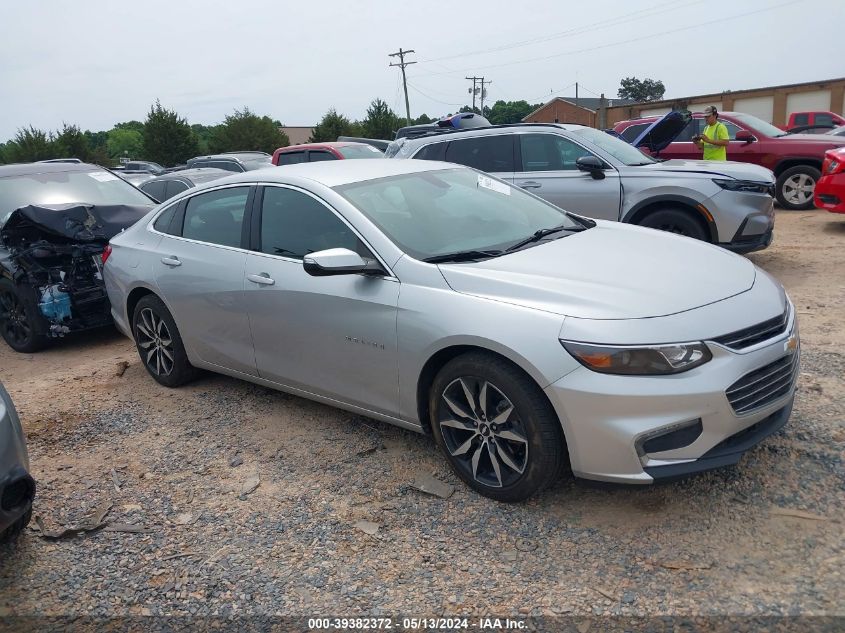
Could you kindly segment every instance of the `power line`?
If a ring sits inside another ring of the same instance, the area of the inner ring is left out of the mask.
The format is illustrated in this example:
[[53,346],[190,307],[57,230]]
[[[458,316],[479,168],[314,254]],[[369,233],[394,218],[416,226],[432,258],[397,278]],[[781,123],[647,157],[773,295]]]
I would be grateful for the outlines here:
[[445,60],[478,55],[493,52],[498,52],[526,46],[533,44],[542,43],[568,36],[577,35],[593,31],[605,26],[616,26],[653,16],[663,12],[658,9],[672,5],[666,12],[676,10],[704,2],[706,0],[694,0],[685,4],[677,4],[673,1],[667,2],[612,18],[610,18],[545,36],[484,49],[429,59],[418,60],[420,64],[425,64]]
[[430,100],[444,105],[455,106],[459,107],[465,105],[461,103],[455,103],[447,102],[434,98],[420,90],[419,88],[412,84],[408,83],[409,86],[415,91],[424,97]]
[[404,56],[415,51],[412,49],[403,51],[401,47],[400,47],[399,51],[388,55],[390,57],[399,57],[400,61],[399,63],[392,63],[388,65],[391,67],[398,66],[401,70],[405,96],[406,116],[407,125],[411,124],[410,110],[409,103],[405,70],[405,67],[418,62],[413,61],[409,62],[405,61]]
[[[756,10],[724,17],[705,22],[701,22],[687,26],[620,41],[573,50],[545,56],[526,59],[500,64],[478,67],[474,70],[482,70],[506,67],[539,61],[543,61],[560,57],[603,49],[627,44],[694,29],[718,23],[724,23],[729,20],[757,14],[774,10],[798,3],[805,0],[790,0],[790,1]],[[451,74],[444,72],[429,73],[419,76],[433,76]],[[453,72],[467,72],[465,70]]]

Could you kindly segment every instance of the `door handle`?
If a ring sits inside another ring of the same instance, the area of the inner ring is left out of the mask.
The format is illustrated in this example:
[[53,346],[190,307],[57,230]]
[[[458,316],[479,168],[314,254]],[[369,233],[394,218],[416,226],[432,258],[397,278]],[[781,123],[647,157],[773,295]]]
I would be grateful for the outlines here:
[[519,184],[519,187],[525,189],[534,189],[541,188],[541,183],[534,181],[526,181]]
[[181,266],[181,261],[175,256],[171,256],[169,257],[162,257],[161,262],[166,265],[172,267],[176,267]]
[[247,279],[252,282],[261,285],[274,285],[275,280],[269,277],[268,273],[261,273],[259,274],[248,274]]

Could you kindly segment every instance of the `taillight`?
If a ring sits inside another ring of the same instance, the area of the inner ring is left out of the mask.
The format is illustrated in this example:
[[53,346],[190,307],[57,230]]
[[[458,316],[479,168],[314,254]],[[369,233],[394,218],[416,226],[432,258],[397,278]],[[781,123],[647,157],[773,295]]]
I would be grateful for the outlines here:
[[112,248],[110,244],[106,245],[105,249],[103,251],[101,256],[102,264],[105,265],[105,264],[112,252]]

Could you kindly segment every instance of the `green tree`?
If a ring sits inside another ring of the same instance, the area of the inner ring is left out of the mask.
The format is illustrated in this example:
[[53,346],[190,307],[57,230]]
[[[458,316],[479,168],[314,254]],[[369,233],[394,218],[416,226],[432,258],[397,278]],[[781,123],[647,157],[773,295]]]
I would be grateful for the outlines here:
[[210,152],[209,146],[211,141],[212,136],[218,126],[207,126],[200,124],[192,124],[191,129],[197,139],[199,148],[199,154],[209,154]]
[[426,124],[433,123],[435,119],[431,119],[427,114],[424,113],[412,121],[412,125]]
[[87,138],[78,126],[64,123],[62,129],[57,131],[53,145],[53,152],[57,158],[73,157],[78,158],[83,161],[89,161],[90,150]]
[[402,124],[397,116],[388,105],[388,104],[379,98],[377,98],[371,102],[370,106],[367,110],[367,115],[361,123],[363,136],[375,139],[392,139],[396,131]]
[[129,128],[120,128],[116,127],[109,131],[106,145],[108,154],[113,164],[117,164],[122,156],[131,159],[136,159],[141,158],[144,147],[144,138],[143,134],[135,129]]
[[343,115],[337,113],[334,108],[330,108],[319,123],[315,127],[308,142],[317,142],[336,141],[339,136],[355,136],[359,134],[360,130],[356,128],[356,125]]
[[524,100],[508,102],[501,100],[495,102],[486,115],[491,124],[496,125],[510,124],[520,122],[529,114],[540,106],[530,104]]
[[641,80],[634,77],[628,77],[621,80],[618,92],[618,97],[623,98],[632,99],[640,102],[657,101],[663,98],[665,91],[665,87],[662,81],[648,78]]
[[32,162],[56,157],[54,151],[52,134],[35,128],[31,125],[27,128],[19,128],[14,138],[7,145],[6,153],[11,162]]
[[143,155],[145,159],[169,166],[183,163],[188,159],[198,154],[198,142],[186,120],[180,117],[175,111],[166,109],[156,100],[149,113],[145,122],[143,138]]
[[246,151],[255,150],[271,153],[280,147],[284,147],[290,144],[289,138],[271,118],[267,116],[260,117],[246,107],[241,111],[235,110],[234,114],[226,116],[223,124],[214,128],[209,141],[209,148],[212,153],[231,151]]
[[132,121],[123,122],[115,124],[113,129],[126,130],[132,130],[143,134],[145,129],[144,123],[134,120],[130,120]]

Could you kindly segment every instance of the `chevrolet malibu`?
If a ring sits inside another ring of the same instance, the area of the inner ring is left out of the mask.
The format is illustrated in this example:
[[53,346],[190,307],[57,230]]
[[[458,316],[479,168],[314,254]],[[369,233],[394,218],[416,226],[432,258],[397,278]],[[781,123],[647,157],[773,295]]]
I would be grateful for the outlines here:
[[542,489],[567,468],[580,478],[644,485],[738,462],[742,453],[783,426],[790,416],[799,361],[795,311],[779,283],[743,257],[686,237],[572,215],[520,189],[467,167],[426,161],[367,160],[315,163],[238,174],[180,194],[113,239],[105,254],[104,276],[116,324],[133,339],[148,373],[163,386],[178,387],[205,368],[432,435],[457,475],[477,492],[500,501],[519,501]]

